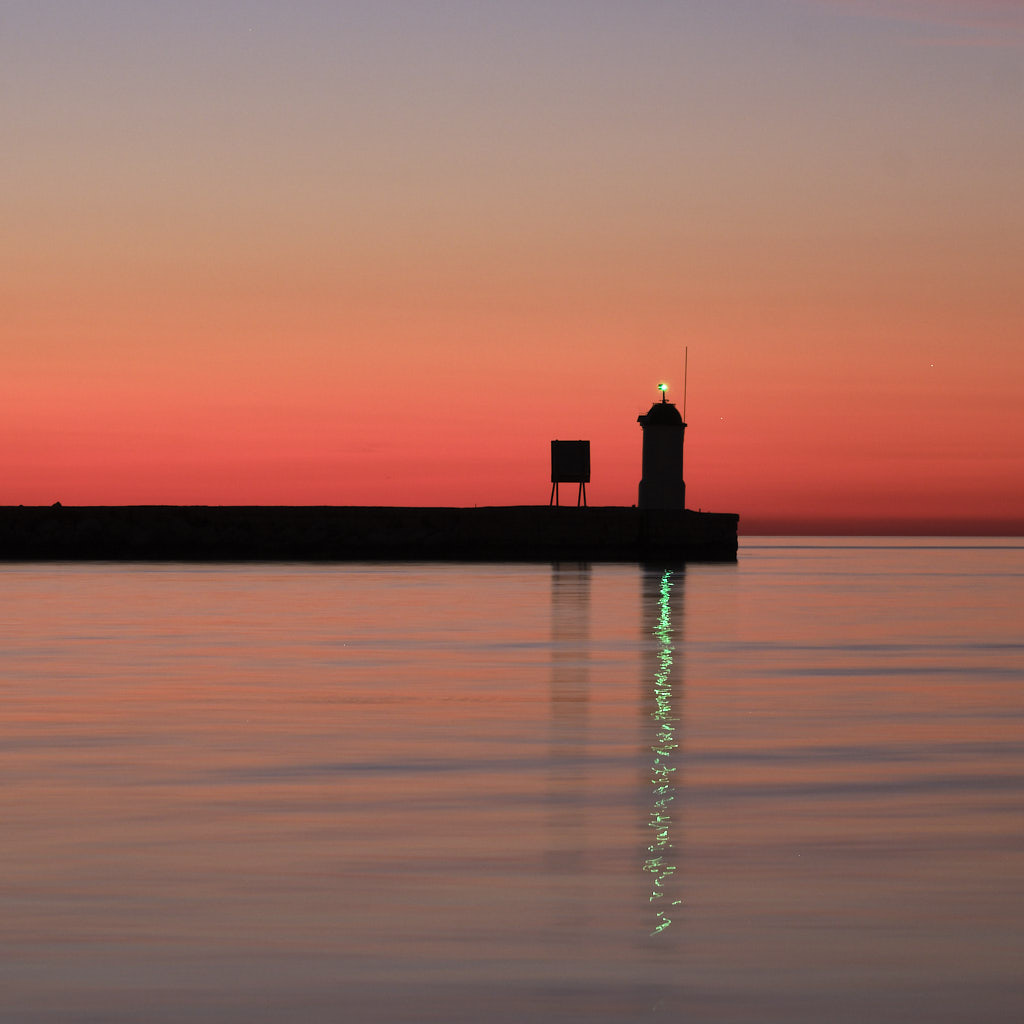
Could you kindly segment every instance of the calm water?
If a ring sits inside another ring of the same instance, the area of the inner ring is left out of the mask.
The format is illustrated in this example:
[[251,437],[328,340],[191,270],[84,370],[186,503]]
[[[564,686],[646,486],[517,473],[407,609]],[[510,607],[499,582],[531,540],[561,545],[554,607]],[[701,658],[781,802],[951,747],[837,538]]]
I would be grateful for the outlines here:
[[0,566],[0,1018],[5,1022],[647,1021],[748,1022],[1021,1021],[1024,1006],[1024,541],[750,540],[736,564],[670,570],[632,565]]

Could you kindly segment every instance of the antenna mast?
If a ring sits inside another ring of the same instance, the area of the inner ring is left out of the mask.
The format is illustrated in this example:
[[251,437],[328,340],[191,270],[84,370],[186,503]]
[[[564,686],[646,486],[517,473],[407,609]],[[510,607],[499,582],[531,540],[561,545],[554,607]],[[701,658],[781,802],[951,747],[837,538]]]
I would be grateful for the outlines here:
[[686,400],[687,388],[688,366],[688,345],[684,349],[684,383],[683,406],[683,413],[682,417],[684,424],[686,420]]

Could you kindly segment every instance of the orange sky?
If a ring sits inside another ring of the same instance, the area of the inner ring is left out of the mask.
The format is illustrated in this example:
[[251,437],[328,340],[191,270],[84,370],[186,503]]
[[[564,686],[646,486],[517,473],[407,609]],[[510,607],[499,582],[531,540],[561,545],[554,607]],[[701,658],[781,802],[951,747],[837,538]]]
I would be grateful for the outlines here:
[[181,503],[479,504],[547,502],[549,439],[591,438],[594,504],[633,504],[640,470],[638,425],[661,379],[681,401],[683,349],[690,348],[686,474],[690,507],[740,512],[747,530],[960,526],[1019,532],[1024,526],[1024,15],[1017,3],[784,0],[683,5],[563,2],[528,4],[301,3],[140,4],[8,3],[0,14],[0,126],[6,141],[0,288],[2,504]]

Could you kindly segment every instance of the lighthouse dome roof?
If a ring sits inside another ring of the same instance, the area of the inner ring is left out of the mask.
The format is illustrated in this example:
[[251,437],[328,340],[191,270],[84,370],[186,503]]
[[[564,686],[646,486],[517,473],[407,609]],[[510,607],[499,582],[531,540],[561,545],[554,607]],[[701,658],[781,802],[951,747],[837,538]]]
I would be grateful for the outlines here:
[[642,427],[653,426],[682,426],[682,418],[675,404],[670,402],[662,401],[653,404],[650,410],[646,414],[639,416],[637,421]]

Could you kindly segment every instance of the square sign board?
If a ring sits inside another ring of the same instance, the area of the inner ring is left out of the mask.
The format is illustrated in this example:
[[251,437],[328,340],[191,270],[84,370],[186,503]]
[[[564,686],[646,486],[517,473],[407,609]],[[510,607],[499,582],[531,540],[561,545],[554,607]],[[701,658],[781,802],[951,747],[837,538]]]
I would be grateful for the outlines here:
[[571,441],[551,440],[551,483],[586,483],[590,481],[590,440],[577,440]]

